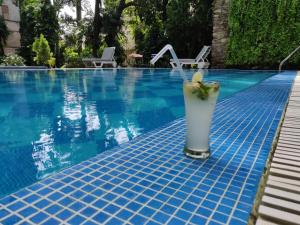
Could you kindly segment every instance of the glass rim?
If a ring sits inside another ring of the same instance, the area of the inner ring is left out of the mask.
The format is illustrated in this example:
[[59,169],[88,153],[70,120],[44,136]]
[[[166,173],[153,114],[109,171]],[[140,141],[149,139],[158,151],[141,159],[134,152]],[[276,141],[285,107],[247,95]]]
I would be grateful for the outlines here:
[[[220,85],[220,82],[218,81],[201,81],[201,83],[206,84],[216,84]],[[185,83],[191,84],[189,83],[195,83],[197,82],[193,82],[191,81],[187,80],[182,83],[186,84]]]

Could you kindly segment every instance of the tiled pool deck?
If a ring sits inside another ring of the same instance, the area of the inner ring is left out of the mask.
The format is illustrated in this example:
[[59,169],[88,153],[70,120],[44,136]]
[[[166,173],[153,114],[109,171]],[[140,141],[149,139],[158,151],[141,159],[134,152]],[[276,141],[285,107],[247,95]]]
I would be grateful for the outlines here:
[[185,124],[184,119],[180,119],[112,150],[108,151],[33,185],[19,191],[0,200],[0,223],[5,224],[82,224],[192,224],[247,224],[255,198],[257,188],[279,123],[286,105],[292,83],[296,72],[286,72],[268,79],[258,85],[246,90],[218,103],[214,118],[211,139],[212,156],[206,161],[193,160],[184,156],[182,152],[185,140]]

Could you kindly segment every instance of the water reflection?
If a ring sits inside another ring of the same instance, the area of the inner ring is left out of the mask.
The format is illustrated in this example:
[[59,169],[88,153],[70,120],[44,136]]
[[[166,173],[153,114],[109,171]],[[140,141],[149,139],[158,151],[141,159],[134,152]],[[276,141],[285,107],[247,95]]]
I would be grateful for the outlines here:
[[91,104],[89,104],[85,107],[86,117],[85,119],[87,128],[87,132],[95,131],[100,129],[100,121],[98,113],[96,107],[95,103]]
[[80,120],[82,117],[81,103],[83,99],[79,94],[69,89],[67,85],[65,85],[63,89],[64,95],[64,100],[63,113],[64,117],[73,121],[78,120]]
[[33,143],[33,151],[32,156],[37,170],[37,174],[36,177],[38,178],[42,178],[48,174],[49,174],[49,169],[55,169],[53,168],[57,166],[55,165],[54,164],[56,159],[60,159],[59,153],[54,149],[54,142],[53,135],[45,133],[41,133],[40,135],[40,139],[34,142]]

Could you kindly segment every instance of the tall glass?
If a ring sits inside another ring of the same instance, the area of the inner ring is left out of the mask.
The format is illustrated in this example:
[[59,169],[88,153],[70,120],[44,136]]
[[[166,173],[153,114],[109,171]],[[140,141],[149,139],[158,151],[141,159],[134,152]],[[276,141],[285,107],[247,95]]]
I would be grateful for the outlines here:
[[213,82],[206,83],[202,82],[189,82],[185,82],[183,87],[184,93],[185,108],[187,129],[186,144],[184,149],[184,153],[188,156],[193,158],[202,159],[208,158],[210,156],[209,141],[209,137],[212,118],[216,103],[219,92],[219,83]]

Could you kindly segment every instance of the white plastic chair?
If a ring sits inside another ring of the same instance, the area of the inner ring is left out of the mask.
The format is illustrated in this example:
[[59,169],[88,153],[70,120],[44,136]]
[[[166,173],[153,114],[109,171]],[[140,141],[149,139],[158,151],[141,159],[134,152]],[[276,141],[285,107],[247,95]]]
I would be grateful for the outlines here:
[[[203,46],[202,50],[200,52],[195,59],[179,59],[179,61],[181,65],[197,65],[198,70],[199,69],[203,69],[208,68],[210,64],[207,58],[211,51],[211,46]],[[170,61],[171,66],[174,68],[176,68],[175,62],[172,58]]]
[[91,63],[97,68],[101,68],[106,64],[110,64],[114,67],[118,66],[114,58],[115,51],[115,47],[108,47],[106,48],[105,48],[101,57],[102,58],[84,58],[83,61],[85,65],[87,62]]

